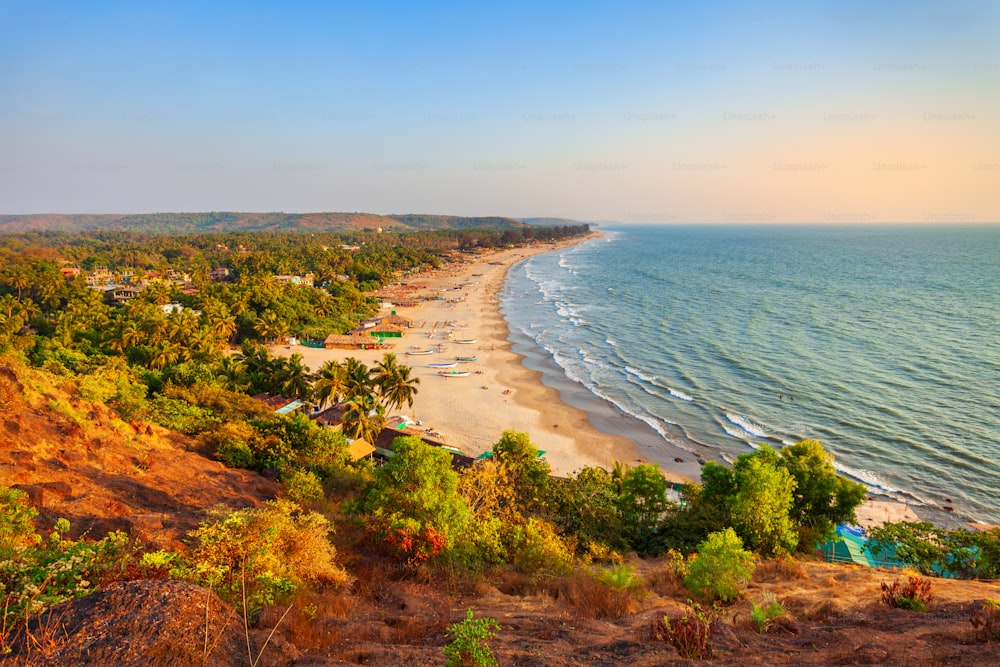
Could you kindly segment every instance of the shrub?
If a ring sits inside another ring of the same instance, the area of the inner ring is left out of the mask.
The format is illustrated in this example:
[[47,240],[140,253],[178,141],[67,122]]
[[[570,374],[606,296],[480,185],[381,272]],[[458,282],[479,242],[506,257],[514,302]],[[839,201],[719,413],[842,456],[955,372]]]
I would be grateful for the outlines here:
[[2,617],[3,624],[9,625],[8,619],[26,620],[28,616],[38,614],[48,607],[68,599],[85,595],[95,590],[100,582],[123,570],[129,558],[127,537],[122,532],[114,532],[98,542],[85,537],[76,542],[63,537],[70,527],[68,520],[60,519],[46,541],[33,534],[32,545],[22,548],[0,561],[0,590],[4,593]]
[[883,603],[895,608],[908,609],[913,611],[922,612],[926,610],[926,606],[933,597],[931,590],[932,585],[931,580],[910,575],[905,583],[897,579],[891,584],[881,583],[882,594],[881,598]]
[[499,624],[492,618],[475,619],[472,609],[468,609],[465,619],[452,625],[445,631],[446,637],[451,637],[452,641],[442,649],[448,667],[478,667],[495,666],[497,663],[487,642],[495,637],[500,628]]
[[285,485],[285,491],[288,498],[301,505],[321,501],[324,497],[323,487],[318,477],[311,471],[291,470],[282,475],[282,480]]
[[190,435],[195,435],[210,429],[220,423],[220,419],[211,411],[190,404],[183,400],[176,399],[161,395],[150,401],[150,411],[149,418],[156,423],[166,428]]
[[536,577],[568,574],[572,567],[574,549],[569,547],[557,533],[553,525],[543,520],[532,518],[523,523],[512,528],[510,540],[510,551],[511,563],[517,571],[530,574]]
[[688,561],[688,573],[684,580],[685,585],[692,594],[711,600],[717,599],[725,602],[732,602],[741,596],[753,573],[755,567],[752,554],[743,549],[743,544],[732,528],[727,528],[723,531],[712,533],[699,545],[697,556]]
[[560,600],[564,600],[574,608],[574,614],[582,618],[619,619],[638,610],[639,600],[646,594],[640,579],[633,574],[629,568],[625,568],[625,575],[618,568],[595,575],[582,571],[575,572],[564,580],[559,580],[557,586]]
[[306,512],[290,500],[276,500],[258,509],[247,509],[231,512],[225,509],[218,509],[190,535],[197,540],[197,546],[186,554],[186,564],[177,570],[180,577],[214,588],[221,597],[235,606],[246,596],[246,614],[255,614],[262,606],[284,600],[302,584],[339,584],[347,581],[347,575],[335,562],[336,551],[327,537],[332,527],[326,519],[316,512]]
[[618,564],[609,569],[602,572],[598,575],[598,579],[607,585],[619,590],[635,590],[642,587],[642,579],[635,572],[631,566],[624,564]]
[[0,559],[7,559],[17,550],[35,544],[39,539],[34,527],[34,519],[37,514],[36,510],[27,504],[27,494],[20,490],[0,486]]
[[984,641],[1000,641],[1000,600],[992,599],[988,599],[984,603],[981,609],[975,609],[971,611],[969,621],[972,625],[977,635]]
[[719,611],[717,607],[713,606],[712,610],[704,611],[700,605],[689,600],[689,606],[680,617],[672,620],[666,615],[656,625],[654,629],[654,638],[667,642],[675,648],[681,657],[690,660],[698,660],[710,656],[708,641],[713,631]]
[[766,633],[769,629],[775,619],[787,615],[784,607],[777,601],[773,595],[766,593],[764,602],[760,605],[752,601],[751,620],[754,627],[759,633]]

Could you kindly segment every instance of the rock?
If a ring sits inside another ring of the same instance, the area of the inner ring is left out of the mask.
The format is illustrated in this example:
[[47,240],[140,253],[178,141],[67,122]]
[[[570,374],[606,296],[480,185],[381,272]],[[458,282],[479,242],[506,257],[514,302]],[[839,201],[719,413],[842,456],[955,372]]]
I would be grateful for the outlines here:
[[[247,664],[247,646],[242,621],[236,613],[213,593],[194,585],[177,581],[135,581],[115,583],[87,596],[59,604],[32,620],[29,629],[31,636],[44,639],[46,648],[46,665],[116,665],[127,667],[157,664],[234,666]],[[12,645],[11,659],[30,658],[32,647],[23,638]],[[206,648],[206,603],[208,607],[208,644]]]

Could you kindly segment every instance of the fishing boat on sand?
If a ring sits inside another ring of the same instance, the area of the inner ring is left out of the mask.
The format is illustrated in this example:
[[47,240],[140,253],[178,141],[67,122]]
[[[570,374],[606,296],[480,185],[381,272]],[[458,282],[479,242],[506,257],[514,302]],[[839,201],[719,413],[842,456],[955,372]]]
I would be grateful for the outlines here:
[[464,339],[462,340],[457,340],[451,341],[458,344],[473,344],[479,341],[476,340],[478,339]]
[[433,368],[452,368],[456,366],[458,362],[444,362],[440,363],[432,363],[428,364],[428,367]]
[[411,350],[406,353],[412,355],[423,355],[432,354],[435,350],[427,349],[414,349],[416,350]]
[[455,358],[457,362],[473,362],[478,360],[478,356],[459,356]]
[[470,371],[440,371],[437,375],[444,377],[466,377],[470,375]]

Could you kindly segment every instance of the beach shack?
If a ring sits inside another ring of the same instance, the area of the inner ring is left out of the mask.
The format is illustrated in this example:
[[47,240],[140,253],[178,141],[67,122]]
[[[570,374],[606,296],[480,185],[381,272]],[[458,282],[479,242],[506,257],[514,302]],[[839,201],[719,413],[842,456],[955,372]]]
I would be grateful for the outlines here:
[[276,414],[280,414],[285,415],[290,414],[305,407],[305,403],[301,400],[261,393],[252,397],[259,401],[272,408]]
[[366,335],[348,334],[330,334],[324,341],[323,348],[328,349],[368,350],[383,347],[381,340]]
[[365,334],[382,340],[386,338],[402,338],[405,332],[403,327],[387,323],[388,322],[382,322],[373,327],[367,328],[363,330]]

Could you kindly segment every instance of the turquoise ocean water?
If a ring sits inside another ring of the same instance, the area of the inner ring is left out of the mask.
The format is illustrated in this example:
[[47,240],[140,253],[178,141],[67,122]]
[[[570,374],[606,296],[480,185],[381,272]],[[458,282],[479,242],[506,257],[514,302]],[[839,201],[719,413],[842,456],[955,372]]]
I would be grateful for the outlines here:
[[608,406],[648,425],[655,440],[697,453],[694,457],[730,460],[765,441],[777,447],[804,438],[818,439],[832,453],[841,472],[868,485],[874,493],[913,504],[920,513],[1000,524],[1000,227],[817,227],[605,226],[602,238],[527,259],[510,270],[501,301],[514,339],[528,340],[553,361],[562,381],[599,398],[593,405]]

